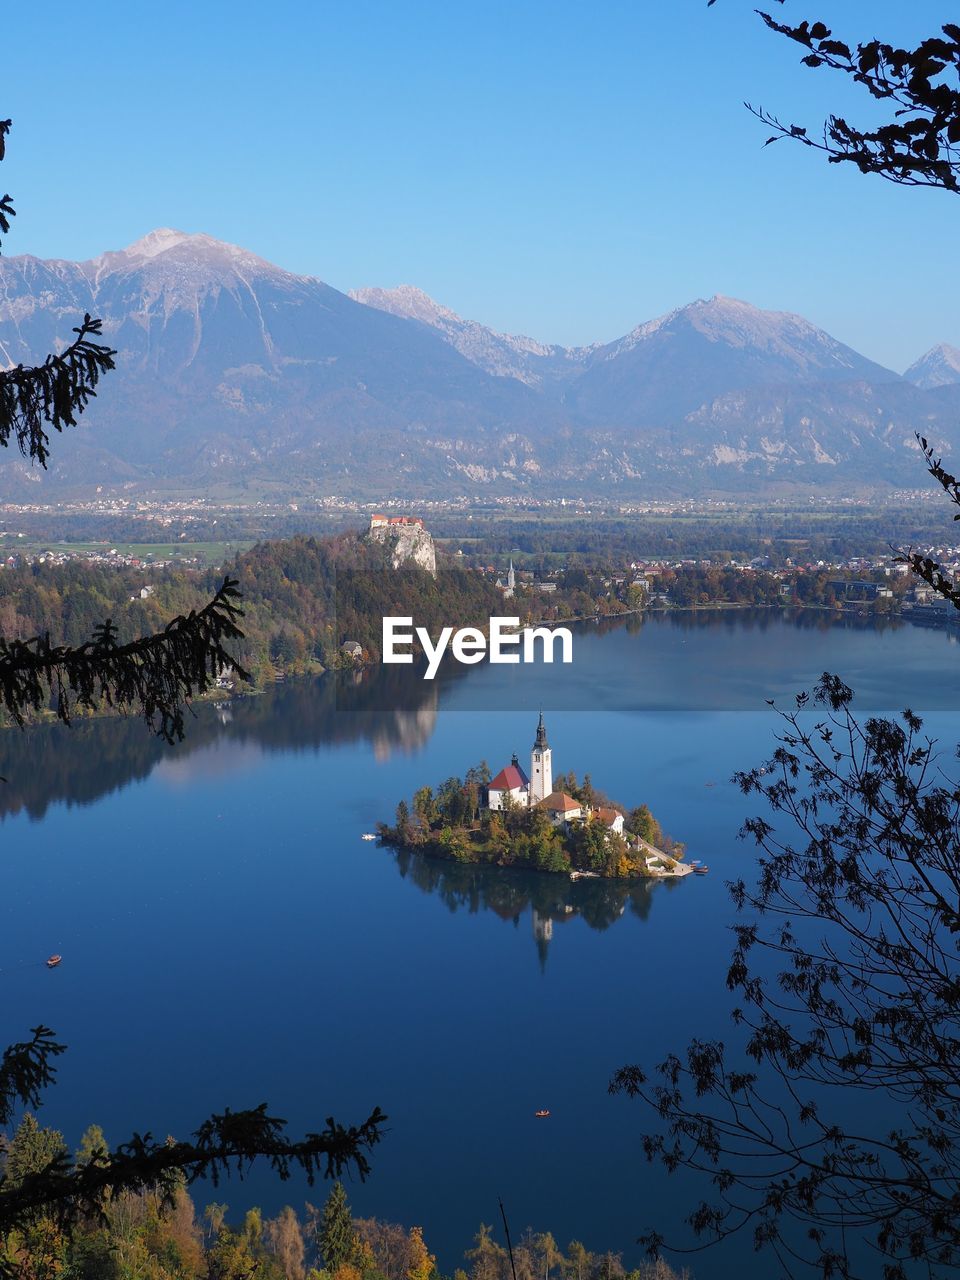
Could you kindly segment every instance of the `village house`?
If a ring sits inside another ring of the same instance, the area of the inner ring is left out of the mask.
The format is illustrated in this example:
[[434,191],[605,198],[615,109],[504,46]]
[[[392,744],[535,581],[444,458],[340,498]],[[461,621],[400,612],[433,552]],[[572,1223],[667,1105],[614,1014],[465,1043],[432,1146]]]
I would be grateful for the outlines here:
[[554,791],[539,803],[549,815],[555,825],[583,818],[583,809],[581,804],[572,797],[560,791]]

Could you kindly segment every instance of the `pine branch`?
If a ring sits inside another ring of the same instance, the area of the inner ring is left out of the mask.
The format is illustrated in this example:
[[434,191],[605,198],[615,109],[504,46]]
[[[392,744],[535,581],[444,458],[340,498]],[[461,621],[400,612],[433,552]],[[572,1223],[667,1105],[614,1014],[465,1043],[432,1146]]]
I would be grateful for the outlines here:
[[213,1115],[192,1136],[193,1142],[157,1141],[150,1134],[134,1136],[111,1152],[101,1148],[80,1164],[64,1153],[42,1170],[31,1174],[12,1187],[0,1176],[0,1236],[42,1214],[68,1227],[82,1217],[101,1212],[108,1198],[122,1192],[137,1192],[156,1189],[170,1203],[177,1186],[208,1178],[217,1187],[221,1178],[235,1172],[242,1178],[255,1159],[265,1159],[281,1180],[288,1180],[293,1170],[302,1170],[311,1186],[318,1176],[337,1177],[350,1169],[363,1181],[371,1171],[367,1153],[381,1140],[387,1116],[377,1107],[361,1125],[345,1127],[330,1117],[321,1133],[309,1133],[300,1141],[290,1141],[285,1135],[286,1121],[268,1115],[265,1103],[254,1109]]
[[11,203],[12,198],[9,194],[5,194],[0,199],[0,230],[5,234],[9,232],[10,226],[9,218],[16,216],[16,212]]
[[91,341],[91,337],[101,335],[102,322],[86,314],[81,325],[73,330],[79,337],[60,355],[51,354],[42,365],[31,367],[20,365],[0,373],[0,445],[7,446],[11,436],[15,437],[22,454],[46,466],[49,450],[48,426],[61,433],[65,426],[75,426],[79,415],[87,406],[103,373],[115,368],[115,351],[104,344]]
[[42,1025],[32,1029],[32,1040],[9,1046],[4,1052],[0,1064],[0,1127],[9,1124],[18,1104],[35,1107],[39,1104],[40,1090],[54,1080],[55,1069],[48,1060],[65,1052],[65,1046],[56,1042],[50,1029]]
[[[8,233],[10,229],[9,219],[16,214],[11,202],[12,198],[8,193],[0,198],[0,230],[4,235]],[[10,119],[0,120],[0,161],[4,159],[5,149],[5,138],[12,124]]]
[[200,611],[176,618],[162,631],[121,646],[110,619],[97,628],[91,640],[76,648],[51,645],[48,634],[25,641],[8,641],[0,636],[0,698],[15,722],[23,727],[26,711],[39,712],[53,698],[58,719],[69,724],[77,708],[93,710],[104,704],[125,713],[135,707],[157,734],[169,742],[182,738],[184,705],[192,696],[205,691],[224,667],[233,667],[243,680],[250,677],[223,643],[244,637],[236,621],[242,615],[236,581],[227,577],[211,602]]

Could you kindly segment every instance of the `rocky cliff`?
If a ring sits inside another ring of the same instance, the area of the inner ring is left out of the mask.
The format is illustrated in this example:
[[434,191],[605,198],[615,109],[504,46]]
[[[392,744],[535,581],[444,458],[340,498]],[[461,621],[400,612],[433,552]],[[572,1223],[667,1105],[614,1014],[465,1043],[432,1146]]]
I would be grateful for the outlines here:
[[420,568],[436,576],[436,556],[434,543],[431,534],[420,525],[390,525],[372,528],[368,536],[370,540],[387,546],[390,550],[392,567],[396,569],[407,567]]

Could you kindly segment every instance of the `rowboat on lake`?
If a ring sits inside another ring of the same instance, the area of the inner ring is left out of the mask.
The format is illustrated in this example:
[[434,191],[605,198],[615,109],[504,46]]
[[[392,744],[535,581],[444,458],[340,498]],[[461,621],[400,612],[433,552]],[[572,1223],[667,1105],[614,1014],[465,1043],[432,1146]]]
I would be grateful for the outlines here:
[[53,968],[59,965],[62,960],[62,956],[59,954],[54,954],[47,959],[46,964],[48,968]]

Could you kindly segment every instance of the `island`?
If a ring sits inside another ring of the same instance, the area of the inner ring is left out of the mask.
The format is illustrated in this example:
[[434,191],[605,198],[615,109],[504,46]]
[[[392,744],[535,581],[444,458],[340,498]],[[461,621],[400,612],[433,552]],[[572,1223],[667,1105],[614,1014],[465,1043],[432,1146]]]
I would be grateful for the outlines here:
[[552,754],[541,712],[530,757],[530,774],[525,773],[515,753],[510,763],[493,776],[485,762],[469,769],[463,778],[450,777],[435,789],[425,785],[416,791],[410,803],[399,801],[394,824],[379,823],[377,829],[381,842],[395,848],[462,862],[526,868],[578,877],[630,878],[643,877],[674,878],[684,876],[699,868],[683,861],[684,847],[665,834],[645,803],[628,811],[594,787],[588,774],[579,782],[573,772],[553,778]]

